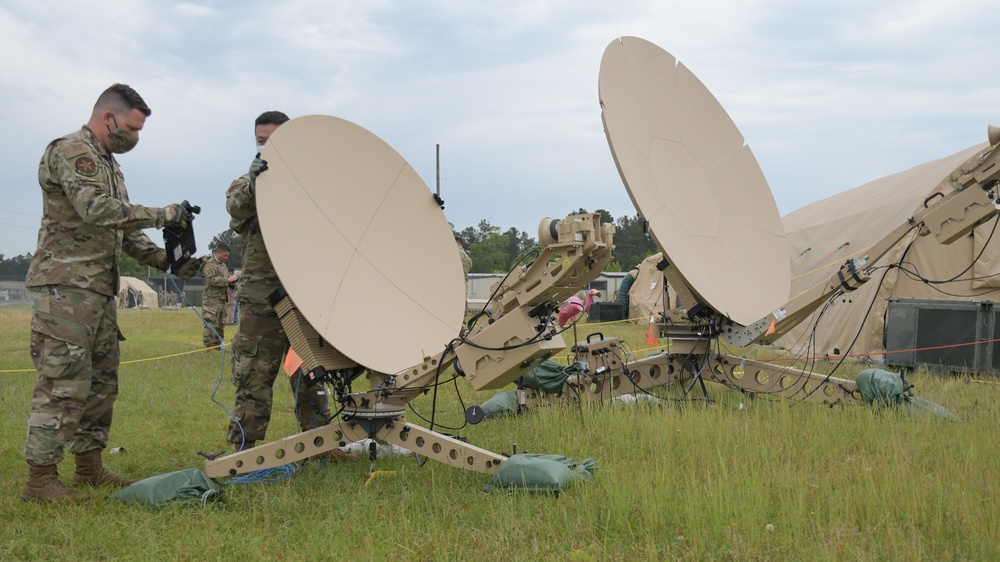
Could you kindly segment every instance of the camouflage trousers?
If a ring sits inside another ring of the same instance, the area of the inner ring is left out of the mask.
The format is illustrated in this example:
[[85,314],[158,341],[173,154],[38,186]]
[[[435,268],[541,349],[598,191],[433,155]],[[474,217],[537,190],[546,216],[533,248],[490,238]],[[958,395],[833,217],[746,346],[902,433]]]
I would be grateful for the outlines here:
[[107,447],[113,414],[113,406],[118,394],[119,339],[114,298],[84,289],[59,286],[28,289],[32,305],[30,344],[31,357],[39,376],[34,385],[31,410],[28,420],[24,456],[28,462],[38,465],[56,464],[64,458],[64,448],[75,454]]
[[203,343],[205,347],[214,347],[225,341],[224,331],[226,322],[227,301],[215,299],[207,299],[203,301],[202,317],[207,324],[204,328],[203,333]]
[[[289,345],[287,337],[273,308],[267,305],[240,302],[241,317],[238,331],[232,342],[232,381],[237,390],[233,414],[236,419],[230,421],[227,438],[228,443],[238,445],[246,441],[260,441],[264,439],[270,420],[273,400],[272,387],[278,375],[284,354]],[[297,371],[289,380],[293,394],[296,398],[296,416],[301,430],[312,429],[328,423],[329,407],[324,396],[317,393],[317,388],[308,389]]]

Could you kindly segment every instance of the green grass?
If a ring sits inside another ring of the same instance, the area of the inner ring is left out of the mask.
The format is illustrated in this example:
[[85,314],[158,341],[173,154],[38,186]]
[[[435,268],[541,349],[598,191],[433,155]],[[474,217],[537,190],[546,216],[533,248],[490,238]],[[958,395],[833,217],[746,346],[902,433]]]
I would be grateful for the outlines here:
[[[26,472],[21,454],[34,371],[0,373],[0,473],[0,559],[141,560],[325,560],[347,555],[353,559],[778,560],[995,560],[1000,558],[1000,511],[997,438],[1000,416],[999,386],[917,372],[911,378],[919,395],[948,407],[964,420],[960,423],[852,408],[751,399],[712,385],[713,406],[667,400],[664,406],[625,406],[610,404],[540,408],[520,416],[462,428],[471,443],[496,451],[524,450],[595,459],[600,468],[591,484],[575,486],[560,496],[482,492],[487,476],[429,462],[421,468],[410,458],[380,458],[377,469],[397,472],[365,486],[369,462],[304,467],[293,478],[269,484],[226,486],[226,499],[206,507],[183,505],[154,509],[99,498],[83,505],[42,506],[19,500]],[[108,465],[124,476],[143,477],[203,465],[195,451],[223,448],[227,414],[210,399],[221,378],[219,355],[203,352],[123,365],[111,445],[127,448],[126,454],[106,457]],[[191,311],[121,311],[123,362],[191,352],[201,345],[201,324]],[[30,369],[27,307],[0,307],[0,371]],[[269,438],[279,438],[295,432],[291,394],[280,380]],[[463,411],[450,385],[442,388],[437,421],[460,425]],[[624,335],[635,349],[645,347],[645,326],[600,325],[606,335]],[[230,408],[233,398],[227,364],[217,399]],[[485,401],[493,392],[474,392],[460,380],[465,405]],[[429,416],[430,395],[415,401],[416,410]],[[61,465],[64,480],[72,471],[72,462]],[[677,391],[661,389],[660,395],[675,399]]]

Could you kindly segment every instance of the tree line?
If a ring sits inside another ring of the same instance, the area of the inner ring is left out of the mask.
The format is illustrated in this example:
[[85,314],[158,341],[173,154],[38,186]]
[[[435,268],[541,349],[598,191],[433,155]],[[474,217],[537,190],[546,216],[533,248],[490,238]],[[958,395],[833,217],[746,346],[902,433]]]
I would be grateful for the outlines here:
[[[461,239],[473,263],[472,273],[506,273],[526,254],[538,244],[537,240],[525,232],[512,227],[505,230],[483,219],[474,227],[470,226],[458,231],[452,224],[452,229],[457,238]],[[658,251],[653,241],[645,229],[644,221],[637,215],[624,215],[616,219],[607,210],[599,209],[593,212],[600,214],[604,223],[613,223],[616,227],[613,256],[614,260],[607,269],[611,271],[628,271],[648,256]],[[213,237],[207,246],[209,253],[222,242],[231,248],[231,256],[227,263],[230,268],[238,269],[242,267],[242,240],[235,231],[228,229]],[[8,277],[26,276],[32,254],[28,253],[7,259],[0,253],[0,275]],[[122,255],[118,265],[122,276],[146,277],[149,269],[128,256]],[[567,214],[587,214],[587,210],[579,209]]]
[[7,258],[2,254],[0,254],[0,276],[9,279],[20,276],[22,279],[27,273],[32,257],[32,253],[25,253],[25,254]]
[[[506,273],[526,254],[538,245],[537,240],[525,232],[513,227],[505,230],[483,219],[475,227],[470,226],[458,231],[452,224],[453,232],[463,243],[473,263],[471,273]],[[616,219],[606,210],[600,209],[593,212],[600,214],[604,223],[612,223],[616,225],[614,259],[608,268],[609,271],[626,271],[634,267],[645,258],[658,251],[653,241],[646,231],[644,221],[637,215],[624,215]],[[242,242],[238,234],[231,230],[227,230],[213,237],[208,246],[211,252],[219,243],[225,243],[232,251],[227,266],[235,269],[242,268]],[[567,214],[587,214],[587,210],[582,208]]]
[[[513,228],[503,230],[483,220],[475,227],[468,227],[460,231],[456,231],[456,235],[462,240],[473,263],[471,273],[505,273],[517,264],[518,260],[538,244],[536,240],[523,231]],[[646,257],[658,251],[653,241],[644,228],[644,221],[637,216],[624,215],[616,220],[607,210],[599,209],[593,212],[601,215],[603,223],[610,223],[616,226],[614,241],[613,262],[607,267],[607,271],[626,271],[633,268]],[[568,214],[587,214],[587,210],[581,208]]]
[[[0,278],[7,280],[22,280],[26,277],[32,257],[32,253],[25,253],[25,254],[8,258],[0,253]],[[139,264],[135,259],[123,254],[121,254],[119,262],[119,271],[122,276],[127,276],[145,278],[149,274],[155,276],[160,274],[159,270]]]

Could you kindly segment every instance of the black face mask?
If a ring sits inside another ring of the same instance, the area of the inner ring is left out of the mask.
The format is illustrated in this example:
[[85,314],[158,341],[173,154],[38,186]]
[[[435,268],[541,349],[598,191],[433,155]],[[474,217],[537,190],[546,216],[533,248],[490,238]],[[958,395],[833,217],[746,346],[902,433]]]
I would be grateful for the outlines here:
[[112,131],[108,125],[109,134],[108,139],[109,149],[112,153],[123,154],[133,149],[137,144],[139,140],[137,136],[130,132],[120,128],[113,114],[112,117],[116,126],[116,130]]

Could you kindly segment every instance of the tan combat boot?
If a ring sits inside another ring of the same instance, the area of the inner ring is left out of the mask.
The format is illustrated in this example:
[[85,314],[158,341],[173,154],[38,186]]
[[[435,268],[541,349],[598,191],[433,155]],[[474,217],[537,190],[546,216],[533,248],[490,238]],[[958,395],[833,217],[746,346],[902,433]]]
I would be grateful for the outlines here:
[[73,485],[88,485],[98,487],[123,487],[133,484],[136,480],[123,479],[102,465],[102,453],[100,449],[95,449],[87,452],[75,454],[76,468],[73,480]]
[[65,501],[74,502],[81,502],[90,499],[87,495],[78,493],[64,485],[59,479],[57,465],[53,464],[47,465],[37,465],[29,462],[29,475],[28,480],[22,490],[22,499],[42,503]]

